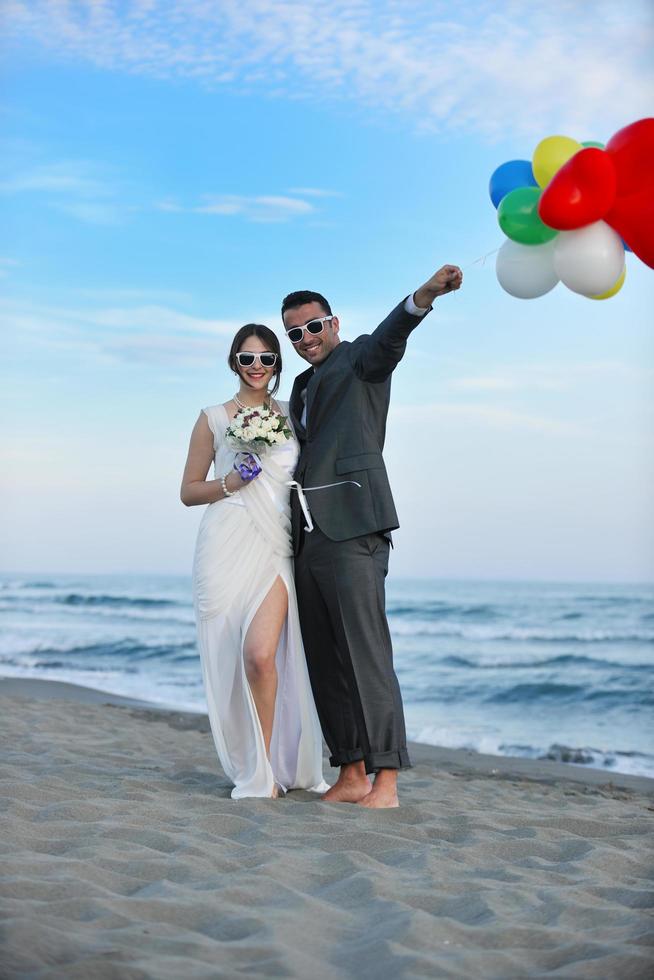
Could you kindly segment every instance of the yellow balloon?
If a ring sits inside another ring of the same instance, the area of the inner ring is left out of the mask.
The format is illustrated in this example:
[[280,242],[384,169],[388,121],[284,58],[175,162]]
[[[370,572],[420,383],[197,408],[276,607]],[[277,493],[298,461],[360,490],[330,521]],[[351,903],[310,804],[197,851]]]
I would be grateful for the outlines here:
[[545,187],[560,168],[574,155],[583,148],[581,143],[569,137],[556,135],[543,139],[537,146],[534,152],[532,163],[533,174],[537,182],[541,187]]
[[612,287],[604,293],[590,296],[589,298],[596,300],[604,300],[610,298],[618,293],[624,284],[626,276],[626,263],[623,269],[623,271],[613,287]]

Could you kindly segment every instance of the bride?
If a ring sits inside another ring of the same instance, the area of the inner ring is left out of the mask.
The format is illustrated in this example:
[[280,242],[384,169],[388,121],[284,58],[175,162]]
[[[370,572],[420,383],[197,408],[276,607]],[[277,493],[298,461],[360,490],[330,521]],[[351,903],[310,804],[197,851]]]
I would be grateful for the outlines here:
[[[267,450],[261,461],[262,472],[250,479],[234,468],[236,452],[226,440],[225,431],[236,414],[245,408],[266,406],[288,418],[288,403],[275,401],[282,365],[278,338],[266,325],[246,324],[235,335],[227,361],[239,380],[239,390],[230,401],[203,409],[193,429],[180,494],[185,506],[206,505],[198,533],[193,569],[193,591],[201,665],[212,733],[222,768],[233,783],[232,798],[278,796],[280,790],[303,788],[325,793],[328,788],[322,777],[322,737],[309,682],[299,623],[292,564],[289,487],[300,451],[295,436]],[[213,460],[215,480],[206,480]]]

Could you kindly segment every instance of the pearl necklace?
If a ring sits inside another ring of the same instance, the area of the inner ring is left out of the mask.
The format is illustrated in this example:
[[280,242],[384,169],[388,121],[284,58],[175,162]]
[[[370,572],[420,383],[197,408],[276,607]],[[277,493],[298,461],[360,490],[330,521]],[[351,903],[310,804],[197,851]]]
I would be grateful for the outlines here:
[[252,406],[244,404],[240,399],[237,392],[233,397],[233,399],[238,408],[242,410],[255,409],[266,407],[270,408],[270,402],[266,403],[267,399],[265,397],[263,403],[259,405]]

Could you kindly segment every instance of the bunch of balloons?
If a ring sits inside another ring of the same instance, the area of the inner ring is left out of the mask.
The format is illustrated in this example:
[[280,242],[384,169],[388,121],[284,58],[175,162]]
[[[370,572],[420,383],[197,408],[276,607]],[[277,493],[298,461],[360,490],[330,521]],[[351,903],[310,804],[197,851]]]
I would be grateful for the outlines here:
[[529,299],[544,295],[561,281],[574,292],[596,300],[608,299],[621,290],[626,275],[625,250],[632,251],[646,264],[654,269],[654,118],[643,118],[615,134],[605,146],[596,142],[580,143],[566,136],[550,136],[538,143],[532,160],[511,160],[494,170],[489,183],[490,198],[497,209],[498,223],[508,239],[498,251],[495,271],[501,286],[514,297]]

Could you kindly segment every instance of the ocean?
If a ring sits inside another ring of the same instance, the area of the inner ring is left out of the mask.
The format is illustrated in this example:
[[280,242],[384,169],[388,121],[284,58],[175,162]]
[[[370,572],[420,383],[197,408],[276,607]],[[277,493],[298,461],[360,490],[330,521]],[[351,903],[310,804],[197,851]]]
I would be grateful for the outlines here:
[[[396,668],[404,697],[408,735],[413,740],[454,748],[462,747],[502,755],[553,759],[612,771],[654,776],[654,590],[653,586],[415,581],[388,579],[387,610],[394,646]],[[190,576],[4,575],[0,577],[0,676],[63,680],[194,712],[206,710],[195,633]]]

